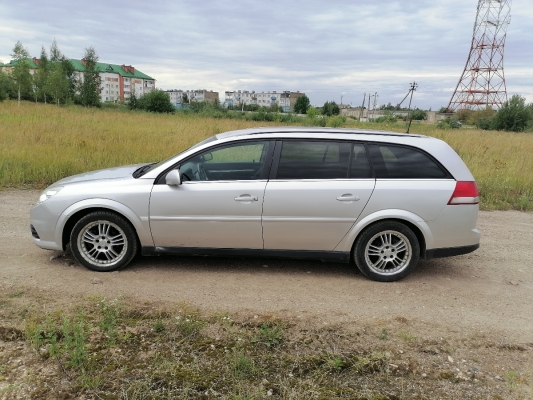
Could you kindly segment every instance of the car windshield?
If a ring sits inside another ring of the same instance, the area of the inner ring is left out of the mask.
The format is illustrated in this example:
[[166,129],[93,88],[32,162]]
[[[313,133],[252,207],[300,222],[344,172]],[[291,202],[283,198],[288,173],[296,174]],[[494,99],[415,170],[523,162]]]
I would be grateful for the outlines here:
[[163,164],[175,157],[183,153],[193,149],[201,146],[204,144],[217,140],[216,136],[212,136],[186,149],[181,152],[174,155],[164,160],[157,162],[145,165],[136,170],[133,174],[133,177],[136,178],[142,177],[142,176]]

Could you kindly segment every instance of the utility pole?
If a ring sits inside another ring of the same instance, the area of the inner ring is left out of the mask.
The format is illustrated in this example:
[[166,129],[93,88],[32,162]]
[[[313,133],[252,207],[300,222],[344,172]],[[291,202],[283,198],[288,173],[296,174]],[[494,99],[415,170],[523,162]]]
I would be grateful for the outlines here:
[[378,95],[376,91],[374,95],[373,111],[372,116],[374,121],[375,112],[377,103]]
[[360,118],[360,120],[363,116],[363,112],[366,98],[366,93],[364,93],[363,102],[361,107]]
[[416,82],[414,82],[410,84],[410,90],[411,96],[410,96],[408,117],[409,121],[408,123],[407,132],[405,133],[409,133],[410,128],[412,120],[411,117],[411,104],[414,92],[417,89],[418,85]]
[[371,97],[370,93],[368,98],[367,115],[367,122],[369,122],[370,118],[370,101]]

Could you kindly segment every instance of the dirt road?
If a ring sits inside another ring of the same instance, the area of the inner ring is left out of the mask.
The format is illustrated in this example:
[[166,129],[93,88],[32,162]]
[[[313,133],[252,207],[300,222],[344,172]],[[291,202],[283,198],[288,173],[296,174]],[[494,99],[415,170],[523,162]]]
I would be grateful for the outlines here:
[[295,318],[310,319],[320,324],[343,323],[348,325],[400,317],[415,321],[429,329],[456,332],[489,332],[507,341],[533,343],[533,214],[516,212],[481,212],[478,224],[482,232],[481,248],[472,254],[446,259],[421,261],[417,270],[403,281],[388,284],[373,282],[365,278],[350,265],[305,261],[292,261],[265,259],[169,257],[143,258],[124,270],[113,273],[95,273],[73,262],[71,257],[52,258],[62,253],[39,249],[33,244],[29,229],[29,209],[38,197],[37,191],[0,191],[0,290],[16,286],[45,291],[68,303],[77,298],[98,295],[110,298],[122,297],[130,301],[186,302],[210,311],[265,313],[274,313]]

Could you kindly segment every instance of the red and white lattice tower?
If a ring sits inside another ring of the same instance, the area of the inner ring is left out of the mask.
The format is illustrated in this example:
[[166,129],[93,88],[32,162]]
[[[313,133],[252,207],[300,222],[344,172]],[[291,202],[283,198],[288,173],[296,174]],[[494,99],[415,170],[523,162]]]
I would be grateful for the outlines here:
[[479,0],[471,47],[464,71],[451,98],[448,108],[451,112],[460,109],[469,109],[476,110],[491,107],[497,110],[507,99],[506,85],[504,74],[504,48],[507,30],[510,20],[511,0]]

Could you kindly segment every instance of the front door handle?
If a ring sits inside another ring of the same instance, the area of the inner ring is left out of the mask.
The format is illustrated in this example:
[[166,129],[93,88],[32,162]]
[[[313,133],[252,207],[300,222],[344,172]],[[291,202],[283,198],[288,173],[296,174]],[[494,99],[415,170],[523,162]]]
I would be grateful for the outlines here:
[[343,195],[336,198],[339,201],[351,202],[352,201],[359,201],[360,199],[360,197],[359,196],[355,196],[351,194],[343,194]]
[[240,195],[240,196],[235,198],[235,201],[248,202],[254,201],[258,201],[258,197],[257,196],[253,196],[246,194],[244,195]]

